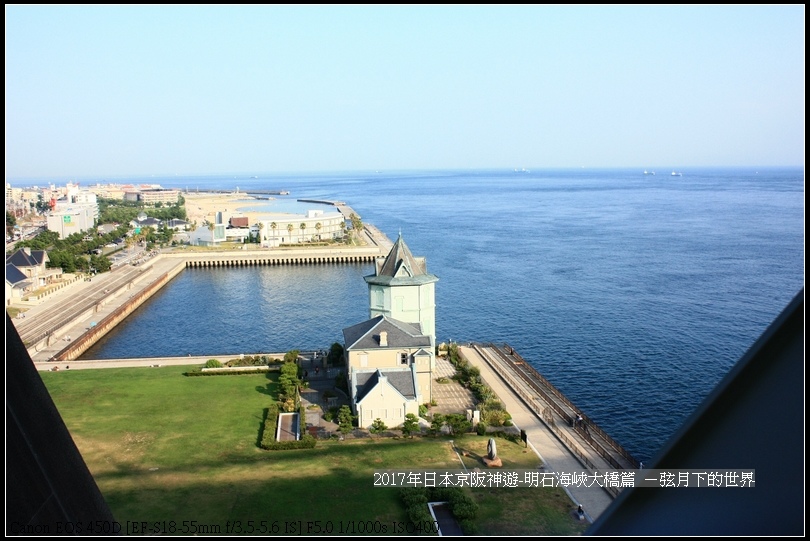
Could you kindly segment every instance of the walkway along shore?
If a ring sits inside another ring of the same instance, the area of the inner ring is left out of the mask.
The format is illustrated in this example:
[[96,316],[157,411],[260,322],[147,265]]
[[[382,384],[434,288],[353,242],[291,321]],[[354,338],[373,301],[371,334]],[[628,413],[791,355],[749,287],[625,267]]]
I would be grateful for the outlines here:
[[[26,316],[13,321],[38,370],[181,365],[201,365],[211,358],[232,358],[239,355],[217,355],[82,361],[80,355],[184,269],[197,266],[295,265],[366,262],[387,254],[392,243],[373,226],[366,226],[366,233],[373,241],[369,247],[314,248],[184,253],[181,249],[164,252],[137,266],[126,265],[95,277],[90,281],[78,280],[45,299],[28,302]],[[612,469],[631,469],[639,467],[634,459],[530,366],[509,345],[471,344],[460,348],[462,356],[479,369],[482,376],[511,414],[515,425],[526,432],[529,444],[541,458],[546,472],[594,476]],[[570,486],[566,488],[574,503],[582,505],[589,520],[593,520],[607,508],[618,493],[618,488],[604,488],[595,483],[591,486]],[[259,353],[273,357],[283,357],[283,353]],[[583,415],[583,422],[575,422],[577,415]]]

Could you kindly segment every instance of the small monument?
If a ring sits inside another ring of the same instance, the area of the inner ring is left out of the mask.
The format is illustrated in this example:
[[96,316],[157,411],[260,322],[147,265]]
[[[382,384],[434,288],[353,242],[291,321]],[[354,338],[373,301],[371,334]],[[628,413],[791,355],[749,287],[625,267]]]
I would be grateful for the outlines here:
[[502,467],[502,463],[501,459],[497,456],[497,452],[496,443],[494,438],[490,438],[487,445],[487,456],[483,459],[486,465],[491,468],[498,468]]

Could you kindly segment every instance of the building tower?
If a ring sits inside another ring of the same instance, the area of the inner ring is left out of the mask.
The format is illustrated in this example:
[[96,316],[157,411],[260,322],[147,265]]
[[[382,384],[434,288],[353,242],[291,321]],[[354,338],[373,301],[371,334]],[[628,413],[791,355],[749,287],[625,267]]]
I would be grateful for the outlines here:
[[439,278],[427,272],[425,257],[414,257],[403,240],[401,233],[385,258],[377,258],[375,266],[375,274],[364,277],[369,287],[370,318],[383,315],[396,320],[420,325],[422,334],[431,338],[431,342],[435,347],[435,285]]

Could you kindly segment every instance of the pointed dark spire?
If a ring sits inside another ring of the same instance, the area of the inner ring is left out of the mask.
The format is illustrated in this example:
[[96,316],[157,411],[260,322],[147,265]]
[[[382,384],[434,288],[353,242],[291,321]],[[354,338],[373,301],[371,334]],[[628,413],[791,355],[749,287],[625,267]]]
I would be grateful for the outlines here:
[[405,243],[400,230],[399,235],[385,259],[379,258],[376,265],[376,274],[365,278],[368,283],[380,283],[404,285],[415,283],[425,283],[435,281],[439,279],[428,273],[425,257],[415,257]]

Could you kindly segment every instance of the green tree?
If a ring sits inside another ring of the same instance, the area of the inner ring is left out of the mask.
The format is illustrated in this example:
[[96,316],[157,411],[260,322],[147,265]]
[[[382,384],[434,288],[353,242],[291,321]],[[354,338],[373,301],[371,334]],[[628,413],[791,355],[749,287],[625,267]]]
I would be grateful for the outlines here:
[[279,399],[282,403],[282,407],[287,411],[293,411],[298,401],[298,389],[301,382],[298,376],[298,366],[295,362],[285,361],[280,368],[280,373],[278,381],[279,387]]
[[320,233],[322,226],[321,222],[317,222],[315,225],[317,240],[321,240]]
[[344,350],[343,346],[340,343],[336,342],[332,344],[332,345],[327,356],[327,363],[331,366],[335,366],[342,365]]
[[445,423],[445,415],[438,413],[432,415],[430,430],[430,434],[434,436],[438,435]]
[[359,216],[358,216],[354,213],[350,214],[350,219],[352,223],[353,228],[358,232],[363,229],[363,225],[362,221]]
[[417,416],[411,413],[406,414],[404,422],[401,428],[402,434],[407,437],[412,438],[414,432],[418,431],[418,420]]
[[306,223],[304,222],[302,222],[299,227],[301,231],[301,240],[303,241],[304,236],[306,228]]
[[45,201],[43,195],[38,193],[38,199],[35,207],[38,212],[43,213],[50,210],[50,203]]
[[387,430],[388,428],[384,422],[380,418],[376,418],[373,422],[369,430],[373,434],[379,434]]
[[90,255],[90,266],[95,269],[96,273],[106,272],[110,270],[111,266],[111,262],[108,257],[101,255],[102,256]]
[[288,240],[290,241],[288,242],[292,242],[292,232],[294,228],[293,224],[288,222],[287,229],[290,236]]
[[357,417],[352,414],[350,407],[347,405],[342,405],[338,412],[338,423],[340,432],[346,434],[352,431],[354,419]]
[[167,244],[171,242],[173,238],[174,234],[173,228],[169,227],[168,222],[164,221],[161,225],[159,231],[159,235],[158,237],[161,244]]
[[461,436],[470,431],[472,427],[472,423],[462,414],[455,413],[447,415],[445,421],[452,434],[456,436]]
[[12,236],[14,228],[16,224],[16,219],[14,215],[10,212],[6,210],[6,232],[7,236]]

